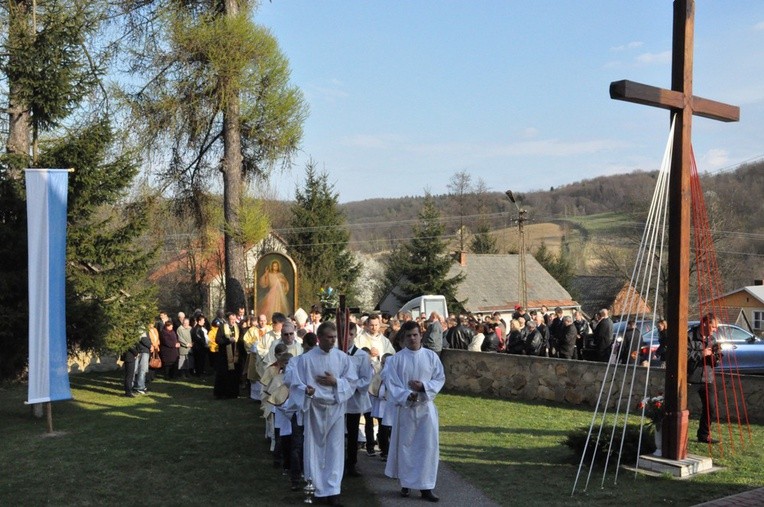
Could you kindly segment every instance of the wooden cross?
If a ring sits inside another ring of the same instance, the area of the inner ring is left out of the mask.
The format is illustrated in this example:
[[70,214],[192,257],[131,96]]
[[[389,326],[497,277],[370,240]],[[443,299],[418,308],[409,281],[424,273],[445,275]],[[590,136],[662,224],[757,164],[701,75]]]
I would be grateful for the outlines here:
[[687,407],[687,342],[689,291],[691,190],[690,185],[691,161],[691,124],[693,115],[729,122],[739,120],[739,108],[692,95],[694,0],[675,0],[673,18],[672,86],[667,90],[628,81],[613,82],[610,86],[610,98],[668,109],[676,116],[676,123],[669,184],[669,244],[668,267],[668,299],[665,303],[669,344],[667,353],[665,394],[666,412],[663,422],[662,452],[664,457],[677,460],[686,458],[689,414]]

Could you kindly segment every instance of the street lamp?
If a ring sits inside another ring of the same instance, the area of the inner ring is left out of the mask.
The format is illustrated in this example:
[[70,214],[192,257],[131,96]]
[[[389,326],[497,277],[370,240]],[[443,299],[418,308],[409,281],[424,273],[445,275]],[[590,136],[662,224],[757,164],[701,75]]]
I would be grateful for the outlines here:
[[526,252],[524,226],[527,211],[520,208],[514,195],[511,190],[507,190],[505,193],[508,198],[515,206],[518,212],[519,241],[518,264],[518,295],[520,302],[524,310],[528,310],[527,291],[526,264],[525,256]]

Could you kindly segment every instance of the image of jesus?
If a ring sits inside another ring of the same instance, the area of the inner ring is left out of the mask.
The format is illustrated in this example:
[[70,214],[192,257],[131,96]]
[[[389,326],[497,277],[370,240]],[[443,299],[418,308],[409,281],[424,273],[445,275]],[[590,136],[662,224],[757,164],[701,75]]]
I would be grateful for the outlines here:
[[258,284],[260,288],[268,290],[259,305],[259,312],[266,315],[270,319],[274,312],[280,312],[287,316],[290,312],[290,307],[287,295],[290,288],[289,283],[286,277],[281,271],[281,266],[279,261],[275,260],[265,267],[263,274],[259,277]]

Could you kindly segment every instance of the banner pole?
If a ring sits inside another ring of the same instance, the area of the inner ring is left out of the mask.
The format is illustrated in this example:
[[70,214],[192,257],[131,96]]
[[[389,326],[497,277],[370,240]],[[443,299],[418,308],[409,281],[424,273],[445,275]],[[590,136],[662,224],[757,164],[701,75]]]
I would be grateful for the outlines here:
[[45,404],[45,408],[47,419],[47,431],[49,434],[54,432],[53,431],[52,406],[52,402],[46,402]]

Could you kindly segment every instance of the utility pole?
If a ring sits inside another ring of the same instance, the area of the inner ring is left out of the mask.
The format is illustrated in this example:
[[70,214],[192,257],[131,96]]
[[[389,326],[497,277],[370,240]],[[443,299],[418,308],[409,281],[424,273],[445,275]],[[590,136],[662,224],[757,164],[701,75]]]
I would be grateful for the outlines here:
[[518,212],[518,219],[519,237],[518,242],[519,246],[518,250],[518,299],[524,310],[528,308],[527,288],[526,265],[526,249],[524,227],[524,223],[527,218],[527,210],[520,208],[512,191],[508,189],[505,193],[510,201],[514,204]]

